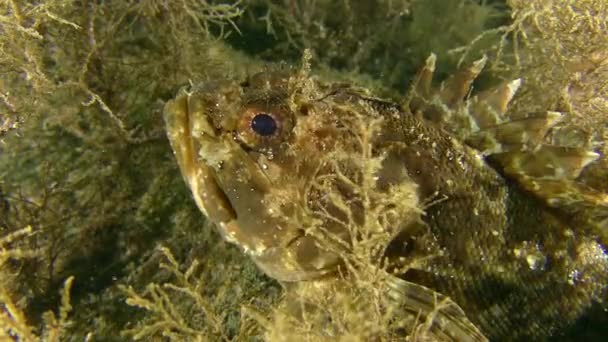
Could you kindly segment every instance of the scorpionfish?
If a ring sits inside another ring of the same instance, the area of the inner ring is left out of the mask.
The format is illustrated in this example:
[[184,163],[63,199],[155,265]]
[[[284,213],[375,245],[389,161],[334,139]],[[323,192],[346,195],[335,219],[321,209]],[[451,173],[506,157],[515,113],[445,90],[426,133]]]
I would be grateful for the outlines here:
[[[578,181],[582,171],[602,157],[589,145],[570,140],[560,124],[566,114],[549,110],[539,113],[511,113],[508,106],[523,80],[505,82],[481,92],[471,92],[471,87],[486,62],[485,57],[458,71],[437,86],[432,83],[436,56],[431,55],[418,73],[401,103],[372,96],[372,91],[345,83],[321,81],[311,76],[309,70],[268,70],[240,80],[222,79],[184,87],[165,107],[164,112],[168,136],[183,176],[201,212],[216,225],[224,239],[237,245],[269,276],[286,283],[333,277],[345,262],[340,248],[349,249],[366,234],[374,237],[370,254],[389,261],[388,267],[403,280],[443,294],[456,302],[480,332],[446,334],[456,340],[533,340],[557,336],[575,322],[593,305],[604,305],[608,278],[608,257],[605,240],[608,223],[608,195]],[[364,231],[352,227],[374,227]]]

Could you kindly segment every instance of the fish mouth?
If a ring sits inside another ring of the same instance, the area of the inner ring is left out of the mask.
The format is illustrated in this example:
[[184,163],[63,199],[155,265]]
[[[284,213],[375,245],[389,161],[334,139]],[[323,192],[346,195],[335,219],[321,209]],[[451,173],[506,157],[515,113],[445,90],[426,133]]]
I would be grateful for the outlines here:
[[236,219],[236,213],[229,201],[227,195],[219,184],[214,171],[211,167],[198,158],[197,135],[215,136],[215,132],[206,120],[196,120],[204,117],[204,112],[201,112],[202,108],[195,108],[190,100],[191,94],[187,88],[182,88],[176,98],[166,103],[163,114],[167,130],[168,137],[184,179],[189,186],[198,207],[210,221],[217,223],[230,221]]

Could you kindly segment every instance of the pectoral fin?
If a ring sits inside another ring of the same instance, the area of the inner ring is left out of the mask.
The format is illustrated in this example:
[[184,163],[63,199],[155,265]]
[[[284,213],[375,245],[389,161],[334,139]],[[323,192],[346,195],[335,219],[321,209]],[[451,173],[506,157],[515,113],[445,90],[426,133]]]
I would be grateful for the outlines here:
[[417,335],[426,334],[425,337],[429,337],[433,340],[444,341],[473,342],[488,341],[481,331],[468,319],[465,312],[450,298],[429,288],[392,276],[389,280],[389,295],[399,309],[406,311],[419,317],[420,322],[412,333],[415,341]]

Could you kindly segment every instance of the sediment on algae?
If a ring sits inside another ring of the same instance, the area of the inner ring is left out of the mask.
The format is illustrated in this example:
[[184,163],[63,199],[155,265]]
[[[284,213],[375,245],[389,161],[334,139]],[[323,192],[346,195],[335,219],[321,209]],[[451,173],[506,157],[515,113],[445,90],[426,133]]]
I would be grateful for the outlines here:
[[[241,14],[242,8],[235,5],[209,4],[197,1],[115,1],[99,3],[85,3],[78,1],[47,1],[41,2],[7,1],[0,4],[1,26],[0,45],[2,136],[0,163],[2,205],[1,226],[3,236],[27,226],[31,227],[31,233],[11,242],[5,248],[31,250],[37,253],[17,260],[11,258],[2,263],[2,286],[22,315],[2,314],[2,330],[17,335],[16,324],[28,324],[36,335],[45,334],[43,313],[60,307],[60,290],[68,277],[73,276],[71,295],[73,308],[67,337],[81,340],[87,333],[111,337],[142,317],[144,313],[125,304],[125,298],[115,285],[123,282],[142,290],[147,283],[170,278],[171,273],[156,270],[160,256],[155,247],[161,243],[173,248],[182,256],[211,253],[230,268],[228,275],[249,274],[251,284],[243,287],[246,292],[268,283],[238,251],[223,244],[204,224],[204,219],[195,208],[181,178],[166,139],[160,112],[163,100],[172,97],[178,88],[189,81],[198,82],[228,74],[242,74],[253,62],[226,47],[221,41],[222,26],[228,32],[233,19]],[[229,321],[237,321],[239,301],[228,314]],[[208,289],[219,290],[220,280],[208,281]],[[208,272],[222,268],[219,262],[217,268],[205,267]],[[154,264],[153,271],[145,271],[149,264]]]
[[[386,94],[401,94],[418,66],[431,51],[439,54],[439,74],[447,75],[459,63],[488,53],[490,80],[524,78],[521,94],[514,100],[513,109],[547,107],[574,113],[565,129],[592,131],[593,141],[582,141],[606,153],[606,106],[608,63],[607,9],[603,0],[507,1],[508,8],[500,1],[415,0],[366,2],[346,1],[277,1],[261,0],[229,1],[161,0],[87,2],[66,0],[32,1],[8,0],[0,3],[0,235],[0,306],[0,336],[80,340],[87,336],[112,339],[171,337],[177,339],[197,337],[237,339],[262,338],[274,315],[269,313],[282,294],[280,285],[262,275],[237,249],[223,242],[194,206],[171,153],[160,116],[162,102],[172,97],[181,85],[226,77],[240,77],[266,68],[261,61],[298,63],[305,48],[312,51],[314,68],[329,76],[383,89]],[[605,190],[608,166],[604,158],[584,175],[586,184]],[[283,339],[291,326],[283,319],[284,329],[272,330],[269,339]],[[352,308],[348,298],[340,304]]]
[[[438,62],[438,73],[443,76],[455,66],[458,56],[447,54],[450,50],[467,45],[469,41],[488,28],[492,28],[508,18],[502,1],[418,0],[342,1],[320,0],[284,1],[252,0],[245,2],[248,10],[236,21],[243,34],[228,36],[227,41],[238,49],[254,54],[263,60],[274,61],[288,60],[296,64],[305,48],[312,51],[314,63],[327,69],[340,72],[342,77],[370,78],[378,81],[385,87],[397,89],[402,92],[417,69],[432,51],[441,57]],[[494,41],[490,38],[482,41],[475,47],[476,51]]]

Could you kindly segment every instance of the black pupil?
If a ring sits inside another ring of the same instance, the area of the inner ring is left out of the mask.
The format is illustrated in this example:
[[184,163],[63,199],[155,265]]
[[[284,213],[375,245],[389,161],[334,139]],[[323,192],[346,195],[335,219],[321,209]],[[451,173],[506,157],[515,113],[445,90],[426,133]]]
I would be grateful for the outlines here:
[[251,123],[251,127],[253,131],[262,136],[267,136],[271,135],[275,133],[277,129],[277,123],[273,117],[265,113],[256,114]]

